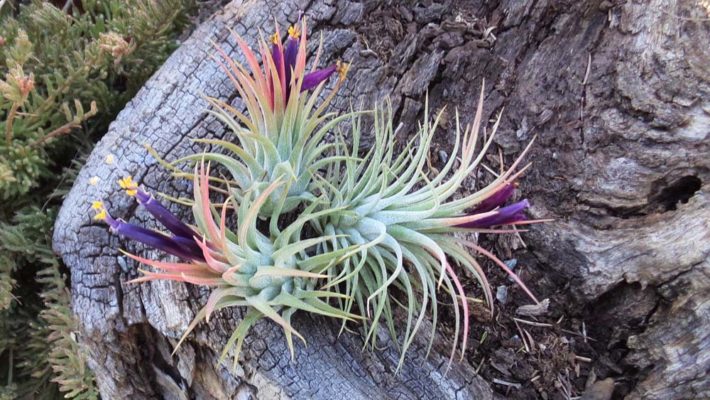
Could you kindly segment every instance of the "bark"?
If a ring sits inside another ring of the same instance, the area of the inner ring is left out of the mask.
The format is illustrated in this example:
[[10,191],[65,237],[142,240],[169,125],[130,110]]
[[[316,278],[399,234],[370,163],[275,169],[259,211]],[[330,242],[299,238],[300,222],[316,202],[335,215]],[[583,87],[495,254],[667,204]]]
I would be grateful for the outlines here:
[[433,157],[445,158],[451,149],[453,109],[458,106],[463,122],[469,122],[482,80],[486,80],[486,110],[490,117],[505,109],[498,144],[506,155],[514,155],[536,134],[531,171],[520,188],[532,200],[534,216],[556,219],[525,234],[530,250],[525,269],[541,279],[532,287],[541,294],[555,294],[552,307],[586,320],[600,347],[623,347],[621,371],[612,377],[623,382],[617,393],[632,398],[670,399],[710,396],[710,385],[703,375],[710,369],[708,328],[710,320],[710,200],[704,191],[710,174],[710,70],[708,15],[695,1],[658,0],[647,3],[596,1],[520,1],[421,3],[415,2],[288,1],[232,2],[199,27],[151,79],[114,122],[82,170],[58,217],[53,245],[71,271],[73,306],[82,328],[78,338],[86,350],[104,398],[334,398],[493,398],[495,393],[468,362],[457,363],[446,373],[450,336],[438,333],[435,351],[425,360],[422,342],[413,347],[400,374],[394,374],[398,356],[393,350],[363,351],[357,334],[338,335],[338,327],[306,316],[295,322],[308,341],[308,347],[298,346],[295,360],[290,362],[279,327],[262,322],[247,339],[240,369],[216,363],[219,352],[242,313],[234,309],[200,326],[188,342],[171,358],[172,347],[206,298],[206,293],[191,286],[167,283],[125,285],[136,273],[136,265],[118,253],[120,247],[135,249],[90,220],[89,201],[103,198],[111,210],[125,210],[124,219],[149,224],[149,219],[118,191],[116,181],[127,173],[152,190],[181,195],[189,188],[170,178],[142,146],[149,144],[168,160],[199,150],[189,139],[208,136],[223,137],[225,128],[203,112],[207,107],[202,94],[235,101],[233,87],[211,58],[213,40],[235,58],[242,58],[228,32],[230,26],[253,43],[260,29],[268,34],[275,18],[282,26],[295,22],[300,9],[309,17],[312,32],[323,33],[325,63],[340,58],[352,63],[350,78],[333,106],[336,110],[390,96],[397,118],[409,134],[423,115],[426,92],[432,111],[448,105],[443,129]]

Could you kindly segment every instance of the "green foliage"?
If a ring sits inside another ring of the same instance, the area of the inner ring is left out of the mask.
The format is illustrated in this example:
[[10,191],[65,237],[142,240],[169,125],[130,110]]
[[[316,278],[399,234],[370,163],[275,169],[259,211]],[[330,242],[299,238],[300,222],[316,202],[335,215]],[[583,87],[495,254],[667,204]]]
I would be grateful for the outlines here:
[[45,286],[41,295],[43,299],[45,308],[40,312],[37,324],[33,332],[41,349],[47,348],[47,341],[49,344],[47,358],[51,370],[43,371],[43,373],[51,377],[59,386],[65,398],[84,399],[94,399],[98,397],[92,375],[88,369],[85,358],[76,340],[76,323],[72,316],[69,291],[65,283],[66,277],[60,273],[57,265],[51,265],[37,272],[37,281]]
[[[285,45],[277,32],[269,45],[261,41],[261,62],[238,36],[236,41],[244,53],[249,69],[221,53],[224,68],[240,94],[246,113],[213,99],[214,113],[232,132],[235,140],[197,140],[213,146],[212,151],[188,155],[167,165],[178,177],[194,179],[194,198],[181,202],[193,205],[196,230],[181,222],[127,176],[119,184],[169,230],[169,235],[113,219],[100,201],[93,202],[97,219],[106,221],[112,231],[180,258],[188,262],[161,262],[128,254],[134,259],[159,271],[146,270],[134,283],[163,279],[213,287],[211,297],[187,329],[185,336],[216,309],[244,305],[248,310],[224,351],[235,345],[235,362],[247,331],[258,319],[267,318],[283,327],[288,346],[293,355],[293,334],[303,339],[290,324],[291,315],[298,310],[339,319],[344,324],[360,321],[365,342],[375,348],[378,329],[387,329],[401,353],[400,366],[427,313],[432,317],[431,347],[436,326],[440,293],[448,295],[455,315],[452,360],[459,345],[463,357],[469,333],[469,301],[460,278],[462,270],[476,278],[492,311],[492,294],[482,269],[470,251],[493,260],[519,283],[534,302],[538,300],[495,255],[454,233],[520,233],[516,226],[538,222],[526,220],[527,200],[505,205],[514,193],[515,183],[528,166],[520,168],[521,158],[497,174],[482,163],[496,133],[500,117],[482,140],[483,88],[471,127],[462,128],[456,115],[454,154],[439,172],[428,169],[427,157],[438,126],[439,115],[430,122],[428,113],[413,138],[401,149],[396,149],[393,115],[387,107],[339,114],[323,112],[342,82],[348,67],[340,63],[307,73],[305,21],[301,27],[291,27]],[[491,172],[491,182],[473,193],[458,195],[461,186],[480,166]],[[362,117],[372,118],[375,143],[365,155],[360,155]],[[349,143],[335,128],[342,120],[350,120],[352,128]],[[219,165],[224,174],[210,177],[203,165],[208,161]],[[333,91],[324,90],[326,78],[338,70],[340,76]],[[176,165],[187,162],[202,165],[193,174],[182,172]],[[210,190],[226,196],[221,208],[211,205]],[[396,324],[396,314],[403,315],[406,323]],[[334,143],[324,140],[329,135],[336,137]]]
[[[0,198],[7,199],[28,193],[40,180],[51,176],[52,150],[59,146],[55,138],[78,131],[82,126],[89,133],[100,132],[113,115],[128,101],[174,46],[170,36],[176,26],[183,22],[185,0],[141,1],[93,1],[83,1],[82,12],[76,12],[71,16],[48,3],[37,1],[22,9],[16,18],[7,18],[0,27],[0,35],[6,43],[0,49],[0,67],[4,74],[4,80],[0,81],[0,111],[6,116],[0,127],[5,139],[0,145]],[[100,110],[102,115],[88,122]]]
[[115,116],[176,46],[175,37],[185,25],[194,0],[84,0],[80,5],[61,10],[46,2],[35,0],[19,7],[2,1],[0,29],[0,398],[98,398],[92,376],[75,338],[76,325],[71,315],[69,292],[61,264],[51,250],[51,231],[60,201],[79,169],[81,161]]
[[15,269],[13,260],[9,257],[5,255],[0,255],[0,313],[8,309],[13,299],[12,292],[15,282],[12,273]]

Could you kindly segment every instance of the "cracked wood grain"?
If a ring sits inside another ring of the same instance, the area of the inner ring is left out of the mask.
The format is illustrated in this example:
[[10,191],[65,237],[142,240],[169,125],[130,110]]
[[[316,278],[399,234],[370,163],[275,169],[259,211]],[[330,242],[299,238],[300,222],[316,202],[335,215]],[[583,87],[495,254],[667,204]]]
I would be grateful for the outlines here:
[[[246,360],[236,372],[230,371],[229,364],[215,366],[219,352],[241,317],[241,310],[229,310],[207,325],[201,325],[194,339],[171,357],[171,347],[205,300],[204,291],[169,282],[132,286],[124,283],[136,274],[136,265],[116,250],[142,251],[108,233],[104,226],[91,222],[87,204],[90,199],[105,199],[108,207],[126,220],[148,224],[150,220],[117,191],[116,181],[126,173],[153,190],[174,194],[186,193],[187,186],[170,179],[143,147],[147,143],[168,160],[199,149],[189,141],[197,137],[223,136],[223,127],[204,114],[207,105],[201,94],[229,99],[235,95],[226,78],[209,57],[212,39],[238,58],[227,32],[228,26],[253,41],[257,29],[267,27],[275,17],[283,25],[295,22],[296,6],[287,2],[245,3],[234,2],[201,26],[163,66],[119,116],[91,156],[66,201],[55,231],[55,246],[72,270],[73,305],[81,323],[81,338],[104,398],[229,398],[254,392],[259,398],[315,398],[328,399],[343,396],[354,399],[383,398],[491,398],[491,391],[468,364],[459,366],[446,373],[448,356],[433,354],[424,363],[425,340],[413,347],[410,360],[399,375],[393,374],[399,357],[391,348],[376,352],[362,352],[362,342],[354,335],[337,335],[339,327],[304,317],[295,325],[308,339],[308,347],[298,346],[295,359],[291,362],[280,327],[268,323],[259,324],[247,341],[244,354]],[[326,56],[330,59],[352,40],[352,33],[342,30],[329,33],[325,41]],[[326,6],[317,2],[305,10],[317,24]],[[96,186],[86,184],[93,175],[101,180]],[[109,155],[115,162],[106,163]],[[186,212],[174,206],[175,212]]]

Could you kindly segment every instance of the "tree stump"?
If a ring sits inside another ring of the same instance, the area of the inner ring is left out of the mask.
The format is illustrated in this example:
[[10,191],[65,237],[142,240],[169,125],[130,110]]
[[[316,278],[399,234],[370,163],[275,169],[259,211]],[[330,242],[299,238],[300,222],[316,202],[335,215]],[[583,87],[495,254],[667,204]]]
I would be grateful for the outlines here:
[[[226,136],[223,126],[205,113],[208,106],[202,95],[237,102],[231,83],[213,60],[212,40],[237,59],[243,59],[227,29],[231,27],[250,42],[271,31],[275,19],[282,27],[295,22],[301,10],[309,20],[311,35],[323,34],[323,63],[341,59],[352,63],[350,75],[333,107],[341,110],[390,96],[397,120],[409,134],[423,115],[426,95],[431,111],[448,106],[433,158],[451,151],[453,110],[458,107],[463,123],[469,122],[482,80],[487,81],[485,111],[489,117],[504,111],[497,143],[505,158],[514,156],[536,134],[531,171],[523,180],[521,190],[532,200],[534,216],[556,219],[524,235],[530,249],[514,253],[526,264],[522,274],[541,297],[551,297],[553,312],[584,322],[596,353],[586,371],[601,371],[617,381],[616,395],[634,399],[702,398],[710,396],[710,383],[704,376],[710,368],[710,199],[704,191],[710,175],[710,52],[710,12],[694,1],[655,0],[647,4],[613,1],[388,2],[388,1],[233,1],[198,27],[126,107],[93,152],[64,203],[55,227],[54,247],[70,269],[74,310],[80,325],[79,337],[104,398],[254,398],[353,399],[386,398],[442,398],[481,399],[529,395],[484,380],[470,361],[455,362],[447,372],[449,334],[439,332],[431,356],[424,358],[426,338],[413,345],[399,374],[394,374],[399,354],[389,346],[380,351],[362,351],[362,340],[355,334],[338,335],[339,326],[306,315],[294,323],[310,345],[296,347],[295,360],[291,361],[279,326],[262,321],[248,337],[239,369],[232,371],[231,362],[216,364],[219,352],[242,315],[239,309],[224,311],[197,330],[172,358],[172,347],[206,299],[207,291],[169,281],[127,286],[126,281],[137,275],[136,265],[117,250],[139,251],[90,219],[90,200],[104,199],[109,208],[128,221],[150,225],[150,219],[118,192],[117,179],[127,174],[154,191],[177,195],[188,193],[188,185],[173,179],[142,146],[149,143],[167,161],[201,149],[190,139]],[[511,323],[510,307],[498,314]]]

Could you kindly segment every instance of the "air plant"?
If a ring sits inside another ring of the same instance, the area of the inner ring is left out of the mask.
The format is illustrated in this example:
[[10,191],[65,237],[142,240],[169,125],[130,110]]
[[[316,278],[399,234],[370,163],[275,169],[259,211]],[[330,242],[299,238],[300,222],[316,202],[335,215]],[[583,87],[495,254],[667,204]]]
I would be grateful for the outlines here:
[[[234,181],[234,196],[239,199],[243,193],[251,191],[262,192],[279,176],[284,179],[284,184],[272,193],[263,206],[260,216],[267,217],[278,207],[283,212],[291,211],[304,201],[313,200],[307,188],[311,180],[311,171],[326,165],[333,160],[324,156],[331,147],[321,145],[323,137],[340,121],[349,115],[337,116],[333,113],[325,113],[326,108],[340,87],[347,73],[349,65],[339,62],[322,69],[317,69],[322,43],[309,71],[307,71],[307,27],[304,19],[300,25],[289,27],[287,39],[283,43],[277,26],[269,46],[263,39],[259,42],[261,62],[240,36],[232,31],[233,37],[244,54],[248,68],[228,56],[219,46],[214,45],[220,57],[215,59],[233,83],[247,112],[246,115],[233,106],[214,98],[207,98],[213,109],[208,111],[225,124],[237,140],[238,144],[229,141],[205,139],[196,141],[215,146],[216,151],[188,156],[175,161],[173,165],[202,158],[222,164],[231,174]],[[319,104],[317,100],[322,97],[328,80],[335,72],[339,76],[335,86]]]
[[[271,193],[284,184],[280,177],[259,194],[252,192],[246,194],[240,204],[230,196],[218,207],[211,203],[208,172],[203,166],[195,172],[193,213],[196,223],[195,229],[184,223],[169,211],[149,193],[139,186],[129,176],[118,181],[128,195],[134,196],[143,207],[170,232],[165,233],[131,224],[111,217],[102,202],[94,202],[92,206],[97,212],[95,219],[105,221],[112,231],[125,237],[182,259],[177,262],[156,261],[124,252],[130,258],[153,268],[158,271],[141,270],[143,276],[128,282],[137,283],[155,280],[169,280],[211,287],[212,291],[206,304],[197,314],[176,347],[180,345],[200,321],[209,319],[214,312],[226,307],[243,306],[247,308],[244,318],[235,329],[223,351],[222,358],[235,346],[235,364],[247,332],[259,319],[268,318],[280,325],[284,330],[288,346],[293,357],[293,336],[306,341],[291,325],[291,316],[298,310],[349,321],[361,319],[357,315],[345,312],[327,303],[324,299],[340,298],[346,300],[345,296],[319,289],[318,281],[329,278],[322,273],[337,259],[351,249],[342,249],[315,255],[308,250],[335,237],[301,238],[304,226],[312,219],[332,211],[311,214],[307,212],[270,238],[255,228],[259,212]],[[226,228],[231,213],[236,219],[236,230]]]
[[[465,349],[469,328],[468,301],[457,273],[450,260],[472,273],[482,287],[491,310],[493,306],[491,291],[482,269],[469,250],[480,253],[492,259],[517,281],[534,302],[535,297],[509,268],[492,254],[471,241],[451,235],[455,232],[492,233],[516,233],[515,226],[538,222],[527,220],[523,212],[529,205],[527,199],[505,206],[506,201],[513,195],[516,180],[529,166],[517,169],[529,146],[512,165],[481,190],[460,198],[453,198],[465,179],[479,167],[495,135],[500,119],[495,124],[480,150],[476,151],[483,110],[483,88],[473,123],[462,133],[456,115],[456,137],[453,154],[460,152],[459,157],[451,157],[443,168],[430,180],[424,170],[431,141],[436,132],[440,114],[432,124],[426,112],[424,122],[412,140],[395,156],[395,134],[393,130],[391,113],[386,107],[374,113],[374,144],[365,158],[357,158],[360,138],[360,116],[353,116],[352,145],[348,146],[343,139],[336,149],[342,160],[332,164],[312,183],[313,191],[329,198],[323,209],[334,207],[342,211],[327,214],[313,222],[317,233],[333,238],[318,245],[323,252],[356,247],[350,257],[331,267],[329,288],[343,287],[347,299],[341,302],[342,309],[348,313],[355,306],[369,317],[364,322],[366,337],[374,347],[379,322],[383,317],[395,343],[399,335],[395,329],[393,304],[397,304],[391,288],[396,288],[406,296],[402,305],[407,317],[402,338],[400,364],[430,307],[435,330],[437,317],[437,289],[442,286],[449,294],[455,310],[455,338],[459,335],[462,325],[461,357]],[[455,341],[451,354],[453,358],[457,345]],[[502,225],[510,226],[504,229],[495,228]]]
[[[453,154],[439,172],[426,171],[427,157],[441,114],[430,121],[428,111],[416,134],[398,151],[389,105],[368,112],[324,113],[343,81],[348,66],[341,63],[317,70],[318,56],[306,73],[306,27],[303,21],[300,29],[292,27],[284,44],[277,29],[270,46],[261,39],[261,62],[236,33],[234,38],[245,55],[249,70],[220,50],[218,62],[233,82],[246,110],[246,114],[217,99],[210,99],[213,114],[227,125],[237,141],[199,139],[218,150],[189,155],[167,165],[178,171],[176,163],[195,162],[195,173],[178,172],[177,176],[193,178],[194,199],[186,202],[192,206],[196,227],[185,225],[128,177],[119,183],[170,232],[164,233],[139,227],[111,217],[101,203],[94,204],[98,214],[115,232],[182,259],[173,263],[128,256],[159,271],[147,271],[133,282],[166,279],[213,287],[209,300],[185,332],[181,343],[198,323],[219,309],[234,306],[247,306],[246,315],[229,340],[223,355],[236,343],[237,355],[248,329],[258,320],[267,317],[283,327],[293,356],[293,334],[303,339],[291,326],[291,317],[297,309],[339,319],[344,323],[361,321],[366,345],[375,346],[376,333],[383,324],[401,350],[400,364],[429,312],[432,318],[431,347],[438,319],[439,293],[447,292],[455,312],[455,336],[450,359],[459,347],[463,358],[469,332],[468,300],[459,276],[462,269],[472,274],[481,286],[492,313],[492,295],[486,276],[472,252],[488,257],[515,279],[534,302],[538,301],[513,272],[494,255],[458,233],[519,233],[518,226],[543,221],[527,219],[524,212],[529,206],[527,199],[509,204],[521,175],[530,165],[520,165],[532,142],[512,165],[475,193],[456,197],[465,179],[480,167],[497,131],[500,116],[486,138],[479,138],[483,115],[483,87],[472,125],[462,130],[456,114],[456,137]],[[362,120],[364,114],[373,116],[374,145],[362,158],[359,154]],[[349,144],[338,132],[334,143],[325,143],[324,138],[341,121],[350,120],[352,130]],[[334,88],[324,96],[325,81],[337,71],[340,76]],[[203,163],[217,163],[223,170],[221,177],[211,176]],[[219,208],[210,202],[211,189],[227,197]],[[394,317],[403,308],[407,323],[399,330]]]

